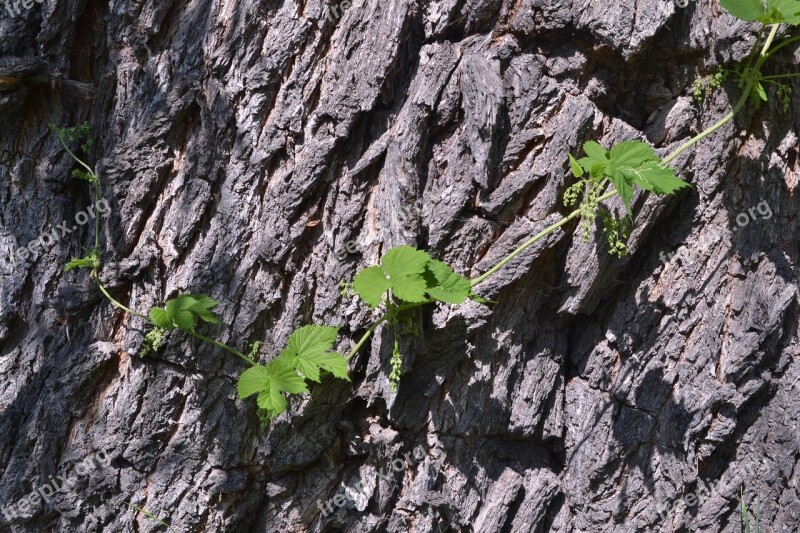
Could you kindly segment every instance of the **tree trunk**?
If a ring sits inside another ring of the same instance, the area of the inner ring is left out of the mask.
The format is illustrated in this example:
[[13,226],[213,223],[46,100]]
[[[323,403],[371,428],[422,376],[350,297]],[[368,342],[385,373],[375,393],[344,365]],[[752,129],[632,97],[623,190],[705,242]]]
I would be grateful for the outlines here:
[[[174,331],[157,355],[139,358],[146,322],[112,307],[85,272],[63,273],[63,264],[94,241],[93,225],[72,222],[94,201],[85,183],[69,176],[75,165],[46,126],[90,122],[95,139],[89,163],[96,165],[111,214],[102,220],[102,279],[114,297],[141,313],[180,292],[207,293],[221,302],[222,324],[202,331],[243,351],[251,340],[264,341],[263,361],[280,352],[293,328],[309,323],[341,325],[340,350],[349,350],[371,322],[368,309],[338,287],[395,245],[415,245],[472,278],[484,272],[520,243],[567,213],[560,198],[571,179],[566,156],[592,138],[604,145],[644,137],[663,155],[728,112],[741,93],[733,79],[696,104],[691,82],[745,57],[756,39],[753,27],[736,21],[713,0],[698,0],[681,9],[666,0],[606,2],[453,0],[322,2],[113,2],[50,0],[0,17],[0,175],[3,181],[0,236],[0,506],[3,531],[163,531],[166,527],[126,502],[171,523],[173,531],[445,532],[740,531],[739,487],[753,510],[760,501],[762,532],[800,529],[797,463],[800,456],[798,330],[798,97],[785,113],[778,98],[745,112],[672,163],[694,187],[676,196],[636,195],[629,258],[611,258],[599,223],[587,243],[573,221],[525,252],[475,290],[493,303],[427,307],[413,316],[419,335],[399,331],[405,370],[396,393],[388,385],[394,331],[383,328],[351,362],[352,383],[327,377],[263,430],[253,400],[238,400],[234,383],[245,365],[218,349]],[[16,254],[40,235],[57,230],[56,244],[22,261]],[[780,52],[779,69],[792,70],[798,56],[795,45]],[[60,490],[43,498],[20,499],[45,486]]]

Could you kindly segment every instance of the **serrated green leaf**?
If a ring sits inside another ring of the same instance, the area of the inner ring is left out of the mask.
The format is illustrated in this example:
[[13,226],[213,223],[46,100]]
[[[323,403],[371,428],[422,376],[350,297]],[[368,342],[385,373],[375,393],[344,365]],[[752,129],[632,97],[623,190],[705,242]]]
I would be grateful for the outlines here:
[[167,315],[165,310],[161,308],[151,308],[149,315],[154,324],[161,328],[171,331],[174,329],[173,323],[167,319]]
[[220,303],[208,296],[203,294],[187,295],[192,301],[188,309],[206,322],[211,323],[220,323],[219,319],[209,310],[218,305]]
[[320,382],[320,370],[326,370],[338,378],[349,380],[347,362],[341,354],[329,352],[327,353],[315,353],[308,355],[297,355],[294,363],[295,367],[305,378],[315,382]]
[[290,360],[293,367],[302,374],[305,378],[316,382],[320,382],[320,371],[325,370],[329,371],[338,377],[342,377],[348,381],[346,360],[338,354],[329,352],[333,345],[338,334],[338,327],[308,325],[300,328],[292,333],[286,347],[281,353],[279,359]]
[[238,385],[240,398],[244,398],[258,392],[259,394],[257,401],[259,408],[266,410],[270,418],[274,418],[286,409],[287,403],[284,393],[294,394],[308,392],[306,385],[302,377],[298,375],[290,359],[285,357],[279,357],[269,362],[266,367],[259,365],[252,367],[243,373],[240,377]]
[[194,332],[197,324],[197,317],[208,323],[220,323],[219,319],[209,310],[219,304],[217,301],[206,295],[191,295],[187,294],[178,296],[166,302],[164,315],[159,314],[160,326],[170,330],[176,327],[189,332]]
[[437,260],[431,260],[427,267],[426,277],[429,282],[428,286],[431,288],[442,285],[454,272],[452,268],[444,262]]
[[573,174],[576,178],[582,177],[584,173],[584,169],[580,165],[576,159],[571,155],[573,154],[568,154],[570,167]]
[[592,159],[601,161],[607,159],[607,151],[597,142],[592,140],[587,142],[583,144],[584,150],[588,157]]
[[[642,141],[636,140],[628,140],[620,143],[612,147],[609,153],[610,162],[616,167],[637,167],[647,161],[660,160],[652,147]],[[609,175],[615,173],[609,171]]]
[[185,297],[192,300],[191,307],[199,307],[207,309],[211,309],[220,303],[209,296],[204,294],[190,294]]
[[194,314],[187,310],[179,310],[174,314],[173,319],[175,326],[182,330],[187,331],[194,333],[196,324],[196,319]]
[[764,15],[765,9],[762,0],[720,0],[720,4],[734,16],[748,22],[755,21]]
[[431,259],[429,255],[425,252],[406,245],[402,245],[389,250],[383,257],[381,261],[381,266],[383,270],[389,277],[390,281],[408,276],[418,275],[421,276],[424,272],[426,266]]
[[267,388],[269,379],[269,370],[264,365],[257,365],[251,367],[243,372],[240,376],[237,383],[237,387],[240,399],[246,398]]
[[220,320],[210,311],[204,308],[191,307],[190,311],[197,315],[201,319],[206,322],[214,324],[220,323]]
[[355,277],[353,283],[353,288],[360,297],[372,308],[376,308],[381,302],[383,296],[389,289],[391,284],[381,268],[377,266],[373,266],[360,271]]
[[194,332],[196,324],[196,319],[194,314],[189,311],[195,300],[187,295],[180,295],[174,299],[170,300],[166,303],[166,314],[167,320],[171,322],[174,326],[186,331]]
[[454,304],[462,304],[470,295],[471,289],[471,285],[469,280],[463,276],[454,272],[448,265],[440,261],[435,260],[431,260],[428,266],[428,270],[431,275],[427,277],[428,281],[428,294],[433,298],[439,301]]
[[298,329],[292,333],[287,344],[286,350],[291,356],[319,354],[330,350],[336,340],[338,333],[338,327],[311,325],[307,325]]
[[598,180],[603,177],[606,172],[607,165],[608,161],[601,163],[594,164],[590,168],[590,174],[593,179]]
[[782,21],[792,25],[796,25],[800,24],[800,1],[796,0],[768,0],[767,9],[768,13],[777,13]]
[[167,305],[167,309],[168,315],[171,311],[173,313],[182,310],[187,310],[196,304],[196,300],[190,295],[178,295],[177,297],[169,301]]
[[269,362],[267,366],[270,372],[270,387],[279,387],[282,391],[294,394],[305,393],[309,392],[307,387],[302,377],[298,375],[292,363],[288,358],[279,357]]
[[286,398],[282,395],[278,389],[269,388],[260,392],[257,401],[258,407],[266,411],[269,419],[275,418],[285,411],[288,405]]
[[621,169],[618,169],[613,176],[609,176],[609,178],[615,187],[628,213],[632,213],[631,204],[633,193],[633,189],[630,183]]
[[356,275],[353,284],[354,289],[364,301],[374,308],[380,304],[384,294],[390,289],[396,297],[407,302],[420,303],[428,300],[425,296],[426,282],[423,276],[431,259],[427,253],[409,246],[403,245],[388,251],[382,258],[380,266],[374,266],[363,270]]
[[330,352],[321,355],[319,359],[320,367],[331,373],[334,377],[350,381],[349,374],[349,370],[347,365],[347,361],[344,355],[336,352]]
[[687,187],[691,187],[691,185],[677,177],[670,168],[658,162],[647,162],[638,169],[631,169],[627,171],[631,181],[643,189],[653,192],[660,195],[671,194],[677,190]]
[[391,280],[391,287],[395,296],[404,301],[412,303],[419,303],[427,301],[425,294],[427,289],[427,283],[421,274],[416,274],[396,277]]

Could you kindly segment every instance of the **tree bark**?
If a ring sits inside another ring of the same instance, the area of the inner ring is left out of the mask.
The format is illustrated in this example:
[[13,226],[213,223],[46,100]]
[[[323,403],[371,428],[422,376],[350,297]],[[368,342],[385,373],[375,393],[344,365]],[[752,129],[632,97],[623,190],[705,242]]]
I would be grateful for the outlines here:
[[[764,532],[800,529],[798,398],[798,141],[799,99],[784,112],[779,98],[745,112],[672,163],[695,188],[670,197],[636,194],[629,258],[611,258],[599,224],[587,243],[575,221],[546,237],[476,289],[493,303],[427,307],[412,316],[419,335],[399,331],[405,370],[396,394],[387,384],[394,332],[383,328],[351,362],[351,383],[328,377],[265,429],[259,427],[254,400],[237,400],[235,382],[245,365],[224,352],[174,331],[156,356],[138,358],[146,323],[111,306],[84,272],[64,274],[62,265],[94,241],[93,225],[72,223],[94,200],[47,124],[91,123],[95,144],[91,154],[112,212],[102,223],[103,281],[117,299],[142,313],[181,292],[209,294],[221,302],[222,324],[202,332],[243,350],[253,340],[263,340],[262,361],[280,352],[293,328],[309,323],[341,325],[340,350],[348,350],[370,324],[370,312],[338,287],[395,245],[415,245],[472,278],[484,272],[520,243],[566,213],[560,198],[571,182],[566,155],[593,138],[605,146],[641,137],[665,154],[727,112],[741,93],[732,79],[698,105],[692,98],[692,81],[746,57],[757,33],[708,0],[680,8],[665,0],[607,2],[457,0],[321,2],[115,2],[49,0],[0,19],[0,177],[0,198],[0,501],[3,531],[164,531],[165,527],[125,503],[141,507],[182,531],[440,532],[740,531],[739,487],[753,510],[758,496]],[[17,260],[19,249],[64,222],[77,227],[34,258]],[[73,483],[23,513],[18,502],[60,474]],[[793,45],[776,56],[776,72],[793,70],[799,55]]]

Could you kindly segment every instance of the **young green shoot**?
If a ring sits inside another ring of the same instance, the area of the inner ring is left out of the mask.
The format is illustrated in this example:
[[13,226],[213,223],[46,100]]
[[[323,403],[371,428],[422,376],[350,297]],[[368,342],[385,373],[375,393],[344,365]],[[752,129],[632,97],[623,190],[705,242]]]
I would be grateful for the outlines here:
[[[580,219],[582,237],[587,241],[597,217],[601,219],[610,254],[622,257],[628,253],[626,241],[633,224],[633,197],[635,189],[659,195],[667,195],[692,186],[677,176],[669,164],[682,153],[719,129],[736,115],[749,100],[766,101],[768,97],[764,84],[777,86],[777,94],[786,108],[791,96],[790,87],[775,80],[800,74],[762,76],[761,68],[775,52],[800,38],[793,36],[771,49],[780,24],[800,24],[800,0],[721,0],[721,4],[732,14],[748,22],[759,21],[770,29],[762,44],[763,28],[745,65],[735,71],[740,81],[742,94],[730,112],[661,159],[652,146],[640,140],[626,140],[607,149],[594,141],[584,142],[582,158],[567,154],[568,166],[576,180],[564,193],[564,206],[576,208],[561,219],[536,233],[476,278],[470,279],[423,251],[404,245],[389,249],[376,265],[366,267],[356,274],[351,284],[344,284],[342,297],[357,295],[374,314],[371,323],[346,356],[334,350],[340,327],[317,325],[303,326],[291,333],[285,348],[265,364],[259,363],[260,342],[252,343],[248,355],[197,332],[201,325],[217,325],[220,321],[212,311],[219,302],[204,294],[182,294],[153,309],[146,315],[135,312],[114,299],[98,280],[101,267],[99,217],[96,222],[94,247],[82,257],[68,262],[67,270],[87,268],[102,292],[113,305],[153,325],[153,329],[146,335],[141,354],[156,353],[165,335],[176,329],[228,352],[248,364],[236,383],[240,399],[255,395],[259,415],[265,423],[288,409],[288,395],[309,393],[308,382],[320,383],[325,373],[349,382],[348,363],[363,347],[381,325],[394,327],[393,347],[388,378],[391,390],[396,390],[404,372],[398,332],[401,326],[414,332],[410,312],[427,304],[459,305],[472,301],[482,304],[489,302],[472,291],[475,287],[496,273],[532,245],[575,219]],[[81,168],[74,175],[89,182],[94,190],[96,203],[100,202],[100,182],[92,168],[76,156],[69,146],[74,139],[89,134],[87,125],[76,128],[56,129],[60,142]],[[692,90],[696,100],[721,84],[727,71],[722,70],[715,75],[694,84]],[[620,196],[623,214],[612,213],[603,203],[615,196]],[[92,145],[86,144],[83,152],[88,153]],[[747,512],[742,498],[743,515]]]

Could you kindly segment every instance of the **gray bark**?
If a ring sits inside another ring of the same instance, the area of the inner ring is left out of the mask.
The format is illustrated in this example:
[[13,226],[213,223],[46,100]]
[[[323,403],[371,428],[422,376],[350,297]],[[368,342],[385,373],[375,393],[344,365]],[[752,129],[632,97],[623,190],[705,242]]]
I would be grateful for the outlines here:
[[[426,2],[361,0],[326,19],[322,2],[46,2],[0,18],[0,199],[0,505],[4,509],[65,471],[75,485],[1,527],[13,531],[158,531],[164,527],[124,504],[130,502],[170,522],[176,531],[470,531],[483,532],[739,531],[738,493],[743,482],[748,503],[760,499],[763,531],[800,529],[797,463],[800,456],[798,330],[798,102],[784,113],[778,100],[743,113],[673,164],[695,188],[671,198],[637,194],[630,258],[610,258],[599,227],[587,244],[575,222],[555,231],[478,288],[496,304],[430,307],[414,316],[421,335],[402,334],[405,371],[397,394],[387,386],[393,332],[382,330],[352,362],[352,384],[328,377],[265,430],[260,430],[253,401],[236,399],[235,382],[244,365],[223,352],[174,332],[155,357],[139,359],[145,323],[111,307],[85,273],[64,274],[61,266],[94,239],[91,224],[79,227],[34,260],[12,260],[18,249],[92,204],[87,185],[68,176],[74,166],[46,125],[89,121],[95,133],[94,157],[112,213],[103,223],[103,280],[116,297],[140,312],[182,292],[205,292],[222,302],[223,325],[205,332],[242,349],[252,340],[264,340],[263,360],[279,352],[293,328],[310,322],[342,326],[341,350],[349,349],[371,320],[363,305],[340,295],[339,286],[394,245],[412,244],[476,277],[531,235],[566,213],[560,198],[569,181],[566,154],[592,138],[604,144],[644,137],[664,154],[727,112],[740,93],[733,81],[698,105],[691,98],[692,80],[745,57],[756,37],[752,27],[734,21],[715,1],[699,0],[680,10],[666,0],[606,2],[442,0]],[[101,449],[110,459],[78,477],[72,469]],[[316,504],[347,492],[346,504],[324,517]],[[764,208],[740,228],[736,217],[763,202]],[[789,71],[799,58],[794,46],[779,57]],[[352,240],[358,252],[336,256]],[[700,488],[699,503],[685,499]]]

